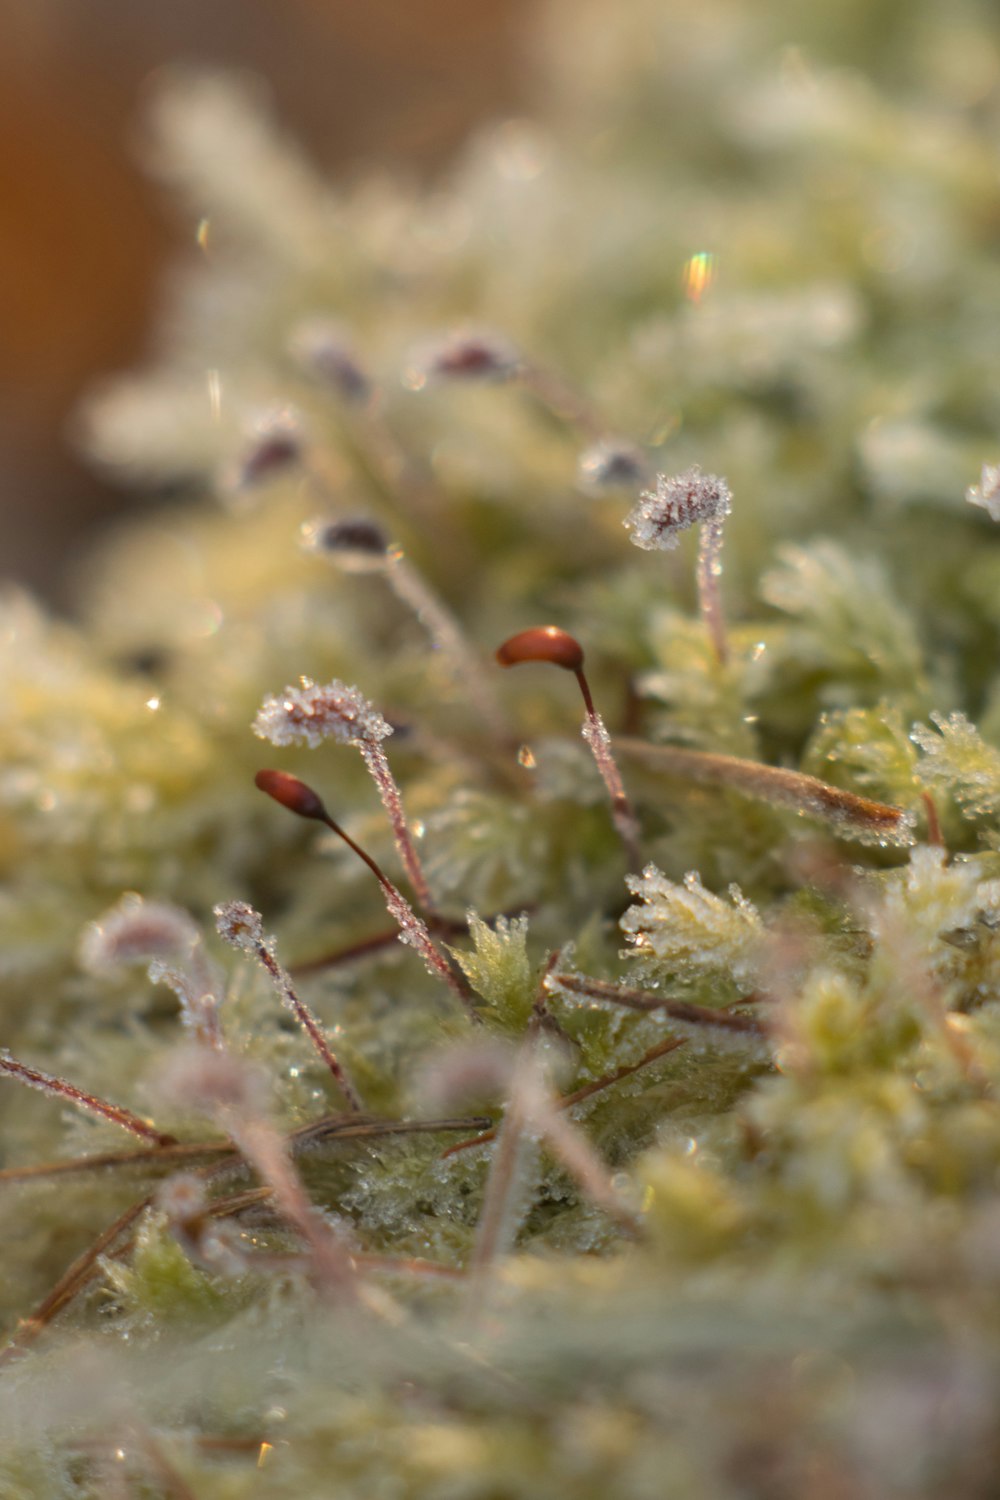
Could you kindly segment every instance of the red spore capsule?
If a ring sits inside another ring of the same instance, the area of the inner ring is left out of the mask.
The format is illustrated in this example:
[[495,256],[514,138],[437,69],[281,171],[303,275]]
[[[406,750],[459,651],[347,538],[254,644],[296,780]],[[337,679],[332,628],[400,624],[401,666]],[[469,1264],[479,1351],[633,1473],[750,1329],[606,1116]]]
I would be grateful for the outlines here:
[[567,632],[556,626],[530,627],[510,637],[496,650],[496,658],[501,666],[509,667],[526,662],[546,662],[576,673],[581,671],[584,660],[584,652],[578,641]]
[[277,802],[299,816],[325,822],[327,818],[326,810],[318,795],[306,784],[292,774],[278,770],[266,769],[255,773],[255,785]]

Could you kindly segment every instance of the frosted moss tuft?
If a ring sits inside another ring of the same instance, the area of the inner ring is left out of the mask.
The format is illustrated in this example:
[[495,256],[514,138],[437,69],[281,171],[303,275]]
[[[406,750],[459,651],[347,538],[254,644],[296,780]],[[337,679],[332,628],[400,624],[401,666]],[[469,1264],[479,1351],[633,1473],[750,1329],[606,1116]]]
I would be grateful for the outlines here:
[[916,724],[911,733],[912,739],[924,754],[916,770],[920,781],[931,793],[949,795],[964,815],[972,821],[994,821],[1000,813],[1000,750],[986,742],[969,719],[959,711],[949,715],[931,714],[931,725]]
[[527,950],[528,918],[524,916],[514,918],[498,917],[490,924],[471,911],[468,917],[469,934],[473,943],[472,951],[453,949],[454,955],[473,989],[489,1008],[485,1018],[494,1021],[506,1030],[520,1031],[527,1020],[533,1001],[535,985]]
[[737,986],[752,987],[759,971],[765,929],[757,908],[743,896],[737,885],[730,886],[727,900],[704,888],[698,875],[690,871],[679,884],[670,880],[652,864],[639,876],[627,877],[628,889],[641,900],[626,911],[619,924],[629,941],[628,955],[636,960],[643,973],[658,978],[692,978],[711,974],[728,976]]
[[994,522],[1000,521],[1000,465],[983,464],[981,473],[980,484],[968,487],[964,496],[968,503],[986,511]]

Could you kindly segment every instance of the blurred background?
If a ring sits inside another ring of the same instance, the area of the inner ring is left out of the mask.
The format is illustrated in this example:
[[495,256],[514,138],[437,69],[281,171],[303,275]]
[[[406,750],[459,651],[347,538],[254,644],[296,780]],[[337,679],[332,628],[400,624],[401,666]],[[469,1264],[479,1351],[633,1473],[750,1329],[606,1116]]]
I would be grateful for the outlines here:
[[268,80],[281,118],[317,161],[341,177],[380,163],[427,177],[443,166],[475,122],[523,107],[528,90],[522,47],[527,0],[0,0],[0,577],[21,579],[59,604],[66,564],[96,523],[130,501],[74,453],[67,429],[75,401],[96,376],[127,366],[142,354],[161,273],[191,229],[172,218],[169,203],[144,179],[132,152],[145,82],[157,68],[182,60],[253,70]]

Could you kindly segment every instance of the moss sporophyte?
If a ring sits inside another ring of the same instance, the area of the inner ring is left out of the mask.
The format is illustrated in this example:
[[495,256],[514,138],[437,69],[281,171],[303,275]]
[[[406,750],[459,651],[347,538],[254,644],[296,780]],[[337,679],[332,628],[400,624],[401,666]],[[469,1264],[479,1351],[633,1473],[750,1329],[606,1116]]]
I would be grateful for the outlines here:
[[[994,1495],[1000,1382],[1000,712],[995,374],[988,328],[995,296],[996,44],[988,8],[871,5],[840,17],[768,0],[745,19],[715,0],[588,2],[551,10],[543,116],[495,126],[430,190],[377,180],[333,190],[284,142],[246,82],[176,74],[153,96],[148,158],[193,208],[199,254],[175,282],[168,330],[153,368],[97,392],[79,424],[95,460],[175,501],[138,516],[94,550],[71,625],[16,594],[1,602],[0,845],[3,944],[0,1497],[425,1497],[901,1500]],[[582,697],[582,743],[555,672],[573,675]]]

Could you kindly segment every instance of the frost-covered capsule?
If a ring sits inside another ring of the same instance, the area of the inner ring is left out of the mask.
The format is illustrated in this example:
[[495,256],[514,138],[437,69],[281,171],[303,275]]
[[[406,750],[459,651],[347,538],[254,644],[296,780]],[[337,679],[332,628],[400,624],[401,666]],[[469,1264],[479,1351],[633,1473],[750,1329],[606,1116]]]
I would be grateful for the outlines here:
[[379,571],[385,568],[389,546],[388,539],[378,524],[365,516],[333,520],[320,518],[304,524],[301,533],[301,545],[309,552],[328,559],[347,571],[354,573]]
[[643,455],[635,446],[619,439],[602,439],[584,450],[579,457],[577,465],[577,481],[580,488],[590,494],[601,495],[610,490],[635,487],[646,479],[648,471]]
[[697,577],[700,610],[719,664],[726,664],[728,653],[719,587],[723,525],[731,509],[731,493],[725,479],[713,474],[705,474],[695,465],[675,476],[657,475],[656,490],[644,492],[624,523],[636,545],[646,550],[670,550],[677,547],[680,533],[697,524],[700,528]]
[[266,411],[256,418],[249,427],[243,448],[233,469],[231,484],[233,488],[245,490],[267,483],[301,461],[305,446],[305,433],[300,416],[293,408],[285,406]]
[[213,908],[218,934],[230,945],[243,951],[254,952],[266,945],[261,915],[246,902],[231,901],[220,904]]
[[368,400],[372,392],[371,380],[363,368],[345,330],[335,321],[323,318],[305,320],[294,328],[288,342],[288,352],[294,362],[307,377],[324,386],[345,402],[359,404]]
[[198,928],[188,913],[171,904],[145,900],[137,893],[126,893],[119,902],[86,928],[80,946],[80,958],[83,968],[91,974],[102,975],[130,964],[153,960],[172,961],[189,957],[201,940]]
[[392,728],[357,688],[336,680],[324,685],[318,685],[302,676],[299,688],[287,687],[281,695],[266,697],[253,723],[254,733],[276,746],[303,743],[314,748],[327,739],[343,744],[373,746],[392,733]]
[[708,523],[721,523],[731,510],[731,493],[725,479],[713,474],[704,474],[697,464],[680,474],[673,476],[658,474],[655,491],[644,492],[624,523],[636,545],[648,550],[668,550],[677,547],[680,533],[694,525]]
[[413,389],[420,389],[430,381],[453,380],[480,382],[501,382],[516,378],[523,366],[522,354],[505,336],[489,330],[473,329],[459,329],[434,340],[429,340],[415,351],[407,366],[406,381]]

